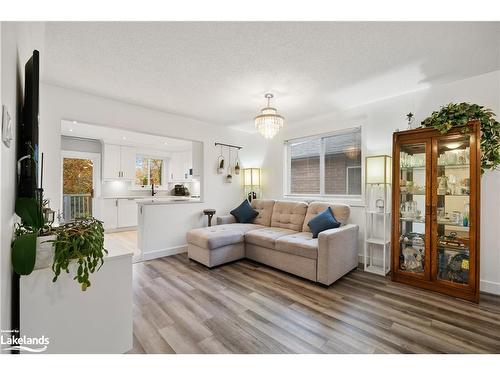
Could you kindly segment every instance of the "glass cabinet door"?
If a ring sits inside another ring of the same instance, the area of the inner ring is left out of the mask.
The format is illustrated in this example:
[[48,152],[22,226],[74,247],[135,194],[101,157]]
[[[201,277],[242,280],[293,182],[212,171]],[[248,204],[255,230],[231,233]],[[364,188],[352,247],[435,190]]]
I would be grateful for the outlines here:
[[427,278],[429,273],[429,258],[430,253],[428,237],[427,217],[430,213],[428,209],[430,201],[427,192],[427,184],[430,162],[430,142],[426,141],[417,142],[413,143],[402,143],[399,147],[399,191],[397,196],[399,207],[399,229],[397,241],[399,242],[399,255],[397,267],[398,272]]
[[471,220],[471,203],[474,210],[474,202],[470,201],[471,191],[471,175],[471,156],[474,157],[474,152],[471,153],[470,135],[457,135],[455,136],[438,138],[434,140],[433,148],[434,152],[433,194],[433,237],[432,241],[434,250],[433,261],[433,279],[457,286],[467,286],[470,282],[471,256],[471,244],[470,240]]

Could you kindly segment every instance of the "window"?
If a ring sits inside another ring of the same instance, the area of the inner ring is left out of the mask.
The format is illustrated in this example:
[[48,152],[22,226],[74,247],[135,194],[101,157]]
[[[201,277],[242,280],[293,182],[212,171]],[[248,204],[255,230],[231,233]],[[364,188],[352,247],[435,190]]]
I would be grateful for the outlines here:
[[135,184],[143,186],[150,185],[153,183],[158,186],[162,185],[164,173],[164,160],[145,156],[137,155],[136,160],[135,177],[136,175]]
[[316,136],[290,140],[285,142],[287,154],[287,194],[314,195],[340,195],[357,196],[361,195],[361,128],[356,128],[344,131]]

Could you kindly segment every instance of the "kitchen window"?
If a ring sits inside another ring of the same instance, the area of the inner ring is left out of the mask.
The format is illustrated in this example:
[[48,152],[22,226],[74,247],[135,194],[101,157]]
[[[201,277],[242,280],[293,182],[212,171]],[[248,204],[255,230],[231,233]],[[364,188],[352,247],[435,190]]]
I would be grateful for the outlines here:
[[348,130],[308,137],[293,139],[285,142],[286,159],[287,163],[286,174],[286,195],[321,196],[342,196],[357,197],[361,196],[361,128],[353,128]]
[[141,186],[148,186],[154,183],[154,185],[161,186],[164,180],[165,170],[165,160],[163,159],[138,155],[136,156],[135,177],[135,184]]

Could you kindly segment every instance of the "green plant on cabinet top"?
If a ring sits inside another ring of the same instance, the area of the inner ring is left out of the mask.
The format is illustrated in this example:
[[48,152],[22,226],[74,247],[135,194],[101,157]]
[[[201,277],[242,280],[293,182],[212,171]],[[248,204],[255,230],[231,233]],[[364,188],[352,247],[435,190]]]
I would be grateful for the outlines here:
[[[463,103],[451,103],[442,107],[439,111],[435,111],[428,117],[421,122],[423,127],[432,127],[444,134],[454,127],[467,125],[470,120],[479,120],[481,132],[481,174],[488,169],[493,170],[497,169],[500,164],[500,123],[494,119],[495,114],[489,109],[484,109],[484,107],[479,105],[462,102]],[[464,134],[468,131],[467,127],[463,129]]]
[[32,273],[36,263],[37,237],[56,235],[55,239],[46,241],[53,243],[54,251],[54,259],[52,267],[54,274],[53,282],[57,281],[62,269],[68,273],[71,260],[76,260],[77,266],[77,273],[74,278],[81,286],[83,292],[91,285],[89,275],[100,269],[104,262],[104,257],[107,252],[104,248],[104,229],[101,221],[94,218],[79,218],[74,221],[55,228],[44,222],[42,211],[42,200],[31,198],[17,198],[15,210],[21,221],[15,225],[15,237],[11,245],[11,260],[14,271],[20,275],[28,275]]

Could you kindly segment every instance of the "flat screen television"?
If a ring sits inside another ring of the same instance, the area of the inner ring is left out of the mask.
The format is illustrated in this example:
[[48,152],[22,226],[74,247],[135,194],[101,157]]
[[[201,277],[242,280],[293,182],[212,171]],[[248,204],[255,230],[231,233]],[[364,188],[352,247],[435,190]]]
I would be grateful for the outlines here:
[[36,197],[38,186],[39,135],[39,52],[34,49],[33,54],[25,65],[25,77],[24,100],[22,112],[22,121],[19,121],[18,138],[18,189],[17,193],[18,197]]

